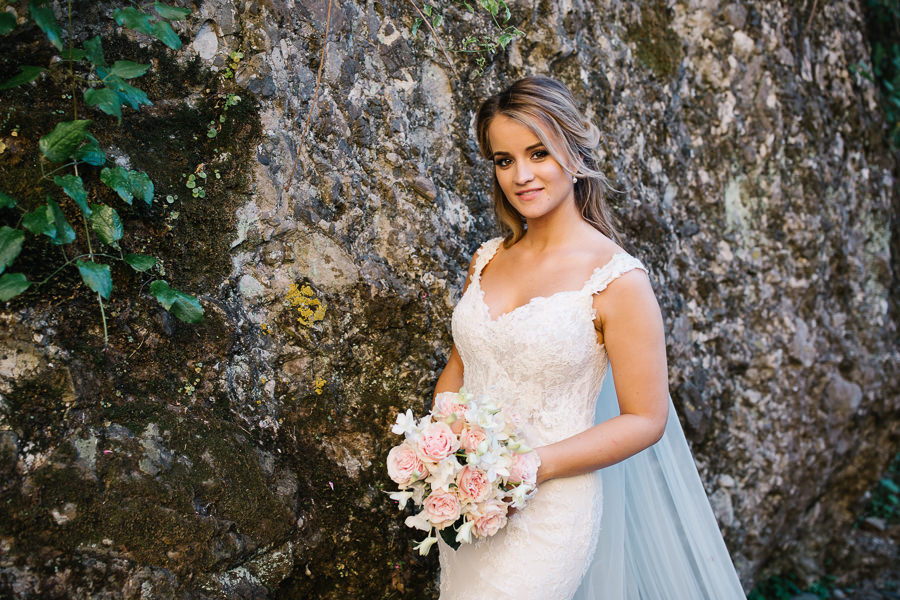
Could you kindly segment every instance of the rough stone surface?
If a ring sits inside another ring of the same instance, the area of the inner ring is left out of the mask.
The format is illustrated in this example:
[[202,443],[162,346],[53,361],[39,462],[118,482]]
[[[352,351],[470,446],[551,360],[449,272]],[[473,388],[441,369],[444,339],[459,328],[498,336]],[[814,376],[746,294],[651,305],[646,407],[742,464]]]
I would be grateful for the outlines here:
[[[849,560],[846,538],[864,495],[897,449],[900,405],[896,311],[898,261],[891,253],[897,202],[895,159],[884,145],[875,88],[850,69],[867,58],[859,4],[822,2],[807,33],[804,3],[612,0],[512,3],[513,22],[527,34],[488,62],[482,74],[455,53],[456,71],[410,31],[413,17],[408,2],[333,2],[328,40],[323,40],[328,1],[206,1],[176,27],[186,47],[168,55],[139,35],[124,34],[107,58],[154,57],[149,90],[155,104],[100,141],[116,156],[180,195],[176,205],[128,221],[159,254],[180,288],[199,295],[207,313],[203,325],[180,324],[139,291],[144,280],[124,280],[111,301],[109,349],[104,350],[96,305],[75,279],[64,280],[54,298],[11,301],[0,316],[0,504],[0,592],[23,598],[375,598],[436,597],[436,558],[415,556],[402,516],[385,496],[384,456],[395,441],[387,431],[399,410],[422,411],[450,348],[449,319],[474,249],[497,232],[489,204],[489,166],[478,155],[471,127],[478,101],[527,73],[551,74],[567,83],[603,132],[602,158],[628,249],[648,264],[667,326],[670,389],[746,589],[762,575],[788,569],[815,580],[835,561],[869,574],[896,557],[896,543],[865,537],[872,557]],[[0,39],[0,80],[12,76],[40,37],[37,28]],[[206,201],[185,196],[181,174],[203,162],[221,169],[225,184],[209,179]],[[490,24],[447,7],[442,35],[458,40]],[[204,135],[229,90],[244,98],[214,141]],[[95,35],[108,5],[74,4],[84,13],[75,33],[79,40]],[[0,155],[0,170],[36,157],[34,143],[19,152],[2,124],[8,152]],[[154,153],[126,128],[169,139],[166,158]],[[299,139],[313,100],[323,43],[327,55],[309,132]],[[31,106],[30,87],[3,97],[20,110]],[[230,79],[223,76],[233,50],[244,52]],[[20,141],[46,133],[25,123]]]

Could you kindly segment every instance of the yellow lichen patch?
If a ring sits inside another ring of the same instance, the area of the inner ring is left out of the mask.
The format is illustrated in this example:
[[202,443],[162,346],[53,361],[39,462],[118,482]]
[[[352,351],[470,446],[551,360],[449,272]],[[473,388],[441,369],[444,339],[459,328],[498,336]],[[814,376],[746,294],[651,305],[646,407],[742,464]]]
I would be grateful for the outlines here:
[[286,298],[291,307],[296,309],[299,314],[297,322],[304,326],[309,326],[318,321],[320,321],[324,318],[326,307],[327,306],[315,297],[315,293],[310,286],[305,284],[298,289],[297,284],[292,284],[288,290]]
[[269,335],[270,331],[267,324],[265,323],[264,323],[260,325],[262,332],[265,335]]
[[323,389],[327,381],[322,378],[317,376],[314,381],[314,390],[316,394],[320,395],[323,393]]

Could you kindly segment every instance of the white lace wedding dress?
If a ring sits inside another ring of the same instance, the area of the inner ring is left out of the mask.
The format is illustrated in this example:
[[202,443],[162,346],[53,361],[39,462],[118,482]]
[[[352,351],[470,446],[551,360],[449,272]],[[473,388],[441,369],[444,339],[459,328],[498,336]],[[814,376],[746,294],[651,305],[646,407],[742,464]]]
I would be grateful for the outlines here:
[[[440,539],[440,600],[569,600],[576,595],[587,600],[703,599],[728,600],[744,598],[688,452],[689,467],[705,511],[703,524],[718,555],[701,553],[673,559],[667,555],[683,553],[684,548],[665,549],[665,545],[688,547],[691,543],[677,521],[671,536],[664,530],[679,517],[668,517],[665,509],[678,501],[670,494],[658,500],[649,493],[638,502],[623,499],[629,477],[618,480],[614,489],[604,490],[604,471],[622,478],[622,472],[612,469],[544,482],[528,505],[510,518],[508,525],[494,536],[461,546],[455,552]],[[596,341],[592,295],[603,291],[614,279],[635,268],[646,269],[637,259],[621,251],[607,263],[597,268],[582,288],[537,298],[492,320],[480,283],[481,274],[503,240],[497,237],[484,243],[478,251],[470,283],[451,316],[453,337],[464,365],[464,388],[475,394],[487,393],[521,415],[524,438],[535,447],[556,442],[589,428],[595,423],[595,405],[609,367],[605,348]],[[632,532],[625,521],[641,521],[622,506],[624,501],[645,511],[648,522],[664,521],[658,531],[667,556],[659,557],[624,538],[643,535],[652,541],[655,532]],[[707,562],[722,563],[722,587],[711,587],[694,574]],[[614,524],[604,514],[605,496],[612,493]],[[605,539],[595,554],[602,527],[617,539]],[[645,469],[657,477],[668,469],[659,465]],[[665,437],[678,422],[672,409]],[[662,585],[656,594],[641,582],[645,578],[651,587]],[[583,579],[591,589],[578,589]]]

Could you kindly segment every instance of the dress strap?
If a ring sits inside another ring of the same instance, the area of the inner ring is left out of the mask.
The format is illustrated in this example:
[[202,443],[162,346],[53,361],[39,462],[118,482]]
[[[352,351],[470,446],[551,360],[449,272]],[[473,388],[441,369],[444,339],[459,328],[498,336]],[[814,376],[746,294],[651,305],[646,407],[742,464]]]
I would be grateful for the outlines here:
[[647,268],[636,258],[623,251],[619,251],[605,264],[596,268],[589,279],[585,284],[583,291],[588,291],[592,294],[602,292],[613,281],[625,273],[636,268],[641,269],[649,273]]
[[477,256],[474,265],[474,269],[473,278],[480,278],[481,273],[487,264],[488,264],[495,254],[503,240],[503,237],[497,237],[486,241],[481,245],[477,251]]

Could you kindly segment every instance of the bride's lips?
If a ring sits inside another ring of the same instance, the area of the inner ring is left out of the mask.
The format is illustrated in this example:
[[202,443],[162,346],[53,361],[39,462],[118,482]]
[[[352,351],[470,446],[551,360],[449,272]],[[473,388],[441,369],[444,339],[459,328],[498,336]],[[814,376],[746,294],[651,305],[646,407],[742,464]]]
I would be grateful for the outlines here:
[[516,196],[521,200],[526,201],[534,199],[542,190],[544,188],[532,188],[516,192]]

